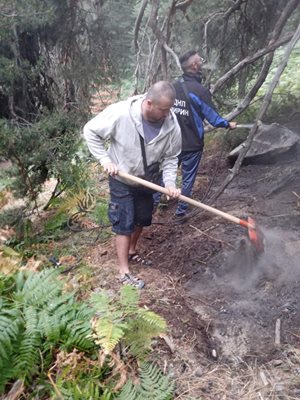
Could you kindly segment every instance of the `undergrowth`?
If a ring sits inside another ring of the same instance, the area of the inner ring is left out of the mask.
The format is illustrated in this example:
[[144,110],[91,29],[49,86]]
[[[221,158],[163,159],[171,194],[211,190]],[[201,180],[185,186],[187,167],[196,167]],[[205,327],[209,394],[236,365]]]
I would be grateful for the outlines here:
[[[46,399],[98,399],[104,400],[171,399],[174,388],[167,377],[163,375],[158,367],[147,362],[147,355],[151,349],[152,339],[166,330],[166,323],[161,317],[149,310],[139,307],[139,291],[135,288],[127,286],[122,287],[119,294],[113,297],[104,292],[94,294],[89,301],[79,301],[74,292],[65,290],[65,281],[61,279],[59,269],[50,268],[39,272],[21,271],[8,275],[0,274],[0,393],[8,393],[14,383],[21,383],[22,391],[33,398]],[[139,380],[131,380],[134,370]]]

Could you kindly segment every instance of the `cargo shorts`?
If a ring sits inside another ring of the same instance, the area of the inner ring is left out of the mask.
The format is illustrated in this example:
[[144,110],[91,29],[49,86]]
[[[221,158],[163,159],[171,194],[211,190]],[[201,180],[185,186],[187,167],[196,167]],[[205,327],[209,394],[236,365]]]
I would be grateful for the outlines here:
[[135,187],[125,184],[110,176],[109,179],[110,195],[110,199],[108,211],[108,216],[112,226],[112,231],[117,234],[124,235],[128,235],[132,234],[136,226],[142,226],[140,227],[150,226],[152,222],[153,204],[153,195],[144,191],[142,187]]

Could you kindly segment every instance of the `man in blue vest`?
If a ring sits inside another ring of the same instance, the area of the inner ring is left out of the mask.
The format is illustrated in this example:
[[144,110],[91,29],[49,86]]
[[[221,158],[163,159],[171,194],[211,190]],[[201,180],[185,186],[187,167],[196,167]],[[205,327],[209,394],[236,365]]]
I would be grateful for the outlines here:
[[[174,83],[176,94],[176,99],[172,110],[176,115],[181,129],[182,137],[182,151],[179,157],[179,164],[181,165],[182,181],[182,194],[190,198],[196,177],[202,154],[204,143],[204,130],[203,121],[205,120],[215,127],[234,129],[236,128],[236,122],[230,122],[221,117],[216,111],[213,104],[210,91],[201,84],[201,69],[203,61],[197,51],[193,50],[181,56],[179,60],[184,74]],[[179,201],[175,214],[176,216],[181,217],[185,216],[188,206],[185,202]]]

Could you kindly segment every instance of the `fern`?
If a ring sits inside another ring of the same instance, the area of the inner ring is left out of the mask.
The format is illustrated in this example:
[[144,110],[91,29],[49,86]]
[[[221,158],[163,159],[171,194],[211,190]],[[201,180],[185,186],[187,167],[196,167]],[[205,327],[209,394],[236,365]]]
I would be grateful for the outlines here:
[[18,302],[40,306],[47,304],[60,295],[64,283],[54,279],[59,273],[59,271],[53,269],[49,269],[41,272],[37,274],[29,274],[22,288],[16,293],[15,298],[16,302]]
[[97,339],[96,338],[96,343],[103,347],[104,350],[108,353],[112,352],[115,347],[120,341],[124,337],[126,330],[127,326],[125,323],[121,323],[117,324],[112,321],[107,319],[101,318],[95,323],[94,328]]
[[91,303],[93,306],[97,314],[97,315],[101,316],[106,315],[111,308],[111,300],[107,294],[103,291],[99,293],[93,293],[91,297]]
[[13,343],[17,340],[17,338],[19,331],[19,325],[18,321],[19,313],[17,310],[12,310],[7,307],[7,303],[3,302],[0,311],[0,370],[2,366],[3,367],[5,360],[9,360],[14,347]]
[[140,370],[140,384],[135,385],[129,380],[115,399],[119,400],[170,400],[174,391],[174,384],[170,382],[168,378],[164,376],[159,368],[153,364],[146,363],[141,363]]
[[157,330],[157,334],[159,334],[165,331],[166,329],[166,322],[162,317],[155,313],[151,311],[143,309],[140,309],[137,314],[139,318],[140,318],[151,327],[152,330]]
[[138,309],[139,295],[138,291],[133,286],[127,285],[125,285],[121,287],[120,294],[120,304],[125,307],[126,310],[130,310],[131,311],[136,310]]
[[112,352],[118,343],[124,342],[132,354],[139,358],[143,358],[151,348],[152,338],[165,332],[166,328],[166,324],[165,320],[153,312],[138,307],[139,295],[139,291],[135,288],[131,286],[123,286],[120,291],[119,298],[112,298],[103,292],[92,296],[92,302],[98,316],[100,317],[94,322],[93,326],[96,338],[96,342],[101,345],[107,353]]
[[60,367],[57,371],[55,386],[55,391],[53,394],[52,399],[89,400],[108,400],[112,399],[112,395],[108,388],[104,389],[102,383],[107,378],[107,374],[110,370],[108,369],[107,365],[103,367],[97,362],[92,361],[83,356],[82,353],[72,351],[72,353],[64,354],[63,361],[60,365]]
[[[13,285],[11,280],[0,280],[0,286],[6,294],[6,301],[0,302],[0,392],[4,391],[5,383],[11,379],[20,379],[25,380],[39,373],[40,365],[51,362],[54,353],[52,349],[62,347],[69,349],[78,348],[82,350],[95,349],[95,345],[91,337],[91,328],[90,321],[93,311],[87,305],[77,303],[74,294],[62,294],[63,282],[57,279],[58,270],[49,269],[38,273],[27,273],[21,272],[13,276]],[[10,294],[7,285],[11,286]]]

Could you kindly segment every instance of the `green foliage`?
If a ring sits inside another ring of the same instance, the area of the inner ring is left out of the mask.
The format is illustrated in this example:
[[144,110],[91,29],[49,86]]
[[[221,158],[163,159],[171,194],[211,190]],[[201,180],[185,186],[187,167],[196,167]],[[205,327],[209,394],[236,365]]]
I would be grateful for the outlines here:
[[51,232],[60,230],[66,227],[67,226],[68,216],[66,213],[60,212],[61,213],[56,213],[56,214],[48,218],[44,225],[45,232]]
[[73,293],[63,293],[63,282],[57,278],[58,271],[50,269],[37,273],[28,273],[20,272],[9,278],[0,277],[0,290],[7,300],[1,301],[0,308],[0,393],[4,390],[6,383],[12,379],[26,380],[39,373],[42,363],[45,369],[52,358],[54,348],[62,348],[68,351],[74,348],[87,351],[94,348],[94,343],[89,337],[91,330],[89,321],[93,312],[83,304],[77,303]]
[[63,383],[62,387],[60,387],[60,394],[59,396],[56,394],[51,397],[51,399],[56,400],[62,400],[60,399],[69,400],[83,400],[102,399],[101,392],[102,391],[98,384],[93,382],[90,378],[86,377],[86,382],[80,376],[78,383],[76,383],[71,381],[67,381]]
[[159,368],[152,364],[147,363],[143,362],[140,367],[140,383],[135,385],[129,380],[115,399],[122,400],[145,400],[143,399],[152,400],[171,400],[174,389],[174,384],[169,381],[169,379],[162,374]]
[[100,199],[95,206],[95,207],[89,214],[90,218],[95,222],[102,225],[106,225],[110,224],[108,216],[108,201],[105,199]]
[[0,120],[0,156],[10,160],[12,163],[12,172],[14,180],[11,186],[19,197],[28,195],[32,201],[37,197],[45,180],[54,177],[59,179],[63,185],[70,186],[72,178],[74,185],[77,163],[77,159],[73,157],[80,144],[80,139],[78,134],[77,121],[76,115],[69,113],[59,113],[45,116],[37,122],[33,124],[22,126],[20,124],[10,123],[4,120]]
[[112,35],[119,39],[117,30],[118,22],[113,23],[107,15],[111,10],[107,3],[87,2],[83,8],[80,4],[63,0],[22,0],[10,2],[2,2],[0,26],[0,74],[1,78],[0,93],[0,156],[12,161],[10,175],[13,179],[11,186],[19,197],[27,196],[31,200],[35,200],[40,192],[42,184],[51,176],[59,180],[58,191],[76,185],[82,170],[82,153],[80,157],[80,129],[89,111],[90,90],[92,82],[102,82],[114,75],[116,62],[111,62],[111,48],[110,43]]
[[103,292],[92,296],[92,303],[99,317],[95,321],[93,326],[97,343],[108,353],[112,352],[118,343],[122,343],[129,349],[130,353],[139,358],[143,358],[151,348],[152,338],[165,332],[166,328],[166,322],[154,312],[138,307],[139,295],[138,290],[134,287],[125,285],[121,289],[119,298],[111,298]]
[[[20,272],[10,276],[0,276],[0,393],[4,392],[8,384],[18,379],[30,388],[32,380],[38,383],[32,387],[32,395],[38,398],[92,400],[135,399],[169,399],[173,390],[173,386],[157,367],[143,362],[140,367],[140,383],[135,386],[129,381],[119,394],[112,394],[115,373],[110,362],[100,363],[95,342],[101,344],[105,352],[111,352],[118,343],[123,344],[128,348],[130,353],[143,358],[150,347],[152,337],[165,331],[165,321],[153,312],[139,307],[139,293],[137,289],[129,286],[123,286],[117,299],[110,297],[103,292],[92,296],[92,307],[76,301],[73,293],[63,292],[64,282],[58,278],[59,270],[48,269],[38,273]],[[89,322],[96,310],[97,314],[93,328]],[[47,371],[52,376],[51,383],[44,379]],[[126,368],[125,364],[119,360],[119,367]],[[108,377],[112,377],[112,382],[108,382]]]
[[[295,48],[290,57],[287,65],[273,94],[272,101],[267,116],[268,120],[277,121],[287,116],[291,116],[297,112],[299,115],[300,103],[300,79],[297,78],[300,61],[300,45],[298,44]],[[271,70],[265,82],[258,93],[259,97],[263,97],[277,69],[279,64],[284,56],[285,49],[281,48],[276,52]]]
[[[273,94],[271,103],[266,114],[263,122],[267,123],[276,121],[279,122],[283,120],[284,122],[295,115],[299,115],[300,101],[300,86],[299,79],[297,78],[300,60],[300,47],[298,44],[294,49],[288,61],[286,68],[282,74]],[[284,55],[284,48],[281,48],[276,51],[271,69],[264,83],[258,92],[256,97],[240,119],[240,122],[250,123],[255,120],[269,85]]]
[[105,379],[110,372],[108,365],[102,366],[99,363],[85,357],[80,353],[74,351],[68,355],[61,354],[62,360],[59,372],[56,377],[55,390],[52,388],[50,395],[51,399],[80,400],[98,400],[108,400],[112,399],[112,395],[109,390],[103,388]]
[[3,227],[2,228],[7,225],[9,226],[13,226],[18,231],[22,229],[22,221],[24,217],[24,206],[21,206],[17,207],[12,207],[5,210],[1,210],[0,215],[0,227]]

